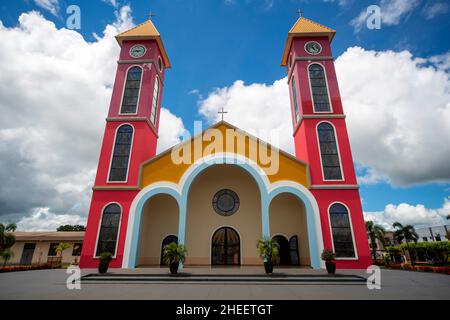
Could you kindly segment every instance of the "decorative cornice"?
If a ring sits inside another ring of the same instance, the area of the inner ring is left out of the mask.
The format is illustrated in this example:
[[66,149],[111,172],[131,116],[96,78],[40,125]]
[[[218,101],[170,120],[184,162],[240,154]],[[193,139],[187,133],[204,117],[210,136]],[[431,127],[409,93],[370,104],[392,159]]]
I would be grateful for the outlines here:
[[152,59],[135,59],[133,60],[118,60],[117,63],[120,64],[132,64],[149,63],[154,64],[154,60]]
[[323,113],[321,114],[317,114],[303,115],[302,118],[305,119],[313,119],[328,118],[326,119],[335,118],[341,119],[344,118],[345,120],[346,116],[345,114],[329,114]]
[[295,57],[295,61],[313,61],[330,60],[334,60],[334,57],[332,56],[316,56],[300,57],[296,56],[298,57]]
[[328,185],[311,185],[311,189],[321,190],[324,189],[359,189],[359,185],[335,184],[334,185],[330,184]]

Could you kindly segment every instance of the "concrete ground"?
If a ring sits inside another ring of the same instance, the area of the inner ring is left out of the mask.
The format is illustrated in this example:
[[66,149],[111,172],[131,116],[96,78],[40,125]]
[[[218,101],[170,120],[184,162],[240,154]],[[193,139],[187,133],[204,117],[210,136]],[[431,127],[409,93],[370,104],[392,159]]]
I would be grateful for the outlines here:
[[[394,270],[381,270],[381,290],[369,290],[364,283],[269,283],[262,283],[254,282],[250,283],[232,282],[200,282],[182,283],[177,281],[155,283],[151,282],[81,282],[81,290],[68,290],[66,286],[67,277],[66,270],[39,270],[0,274],[0,299],[176,299],[208,300],[213,299],[318,299],[400,299],[404,300],[419,299],[450,299],[450,275]],[[263,273],[262,268],[213,268],[191,268],[182,271],[194,274],[238,274],[242,275]],[[128,270],[112,270],[112,274],[166,274],[168,269],[150,268]],[[289,274],[316,275],[326,275],[326,271],[305,269],[283,269],[277,271]],[[338,270],[338,274],[353,275],[367,277],[366,271],[344,270]],[[96,273],[96,270],[82,270],[82,275]]]

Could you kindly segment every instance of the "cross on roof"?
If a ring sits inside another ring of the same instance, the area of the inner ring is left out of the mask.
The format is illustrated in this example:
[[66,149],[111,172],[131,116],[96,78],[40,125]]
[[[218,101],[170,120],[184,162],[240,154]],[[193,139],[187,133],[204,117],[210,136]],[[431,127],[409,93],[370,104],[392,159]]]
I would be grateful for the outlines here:
[[224,118],[224,114],[229,113],[226,111],[224,111],[224,107],[223,107],[220,109],[222,110],[217,113],[220,114],[221,114],[222,120],[223,122]]
[[155,15],[156,17],[156,14],[150,11],[147,15],[149,18],[150,21]]
[[304,13],[301,8],[297,8],[299,9],[296,11],[300,18],[301,16],[302,18],[303,13]]

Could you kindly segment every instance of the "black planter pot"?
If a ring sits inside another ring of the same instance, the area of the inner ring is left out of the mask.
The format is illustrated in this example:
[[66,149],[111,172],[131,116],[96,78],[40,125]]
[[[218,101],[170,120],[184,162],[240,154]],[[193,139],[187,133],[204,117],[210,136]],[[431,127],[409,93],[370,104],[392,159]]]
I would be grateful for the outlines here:
[[273,272],[273,263],[270,261],[266,261],[268,262],[264,262],[264,266],[266,274],[272,274]]
[[98,272],[101,274],[103,274],[107,272],[109,265],[109,261],[100,261],[98,267]]
[[335,274],[336,269],[336,265],[334,261],[327,261],[325,262],[326,266],[326,267],[328,274]]
[[171,263],[169,267],[170,269],[171,274],[177,274],[178,269],[179,267],[179,263],[177,262],[173,263]]

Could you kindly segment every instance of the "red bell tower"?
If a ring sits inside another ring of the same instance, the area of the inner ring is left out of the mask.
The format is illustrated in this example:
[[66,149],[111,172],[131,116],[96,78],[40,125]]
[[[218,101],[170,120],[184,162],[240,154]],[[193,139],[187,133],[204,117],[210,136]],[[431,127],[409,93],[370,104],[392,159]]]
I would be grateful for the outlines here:
[[[81,268],[96,267],[98,263],[97,258],[101,252],[111,252],[113,256],[112,267],[120,267],[122,262],[126,227],[119,228],[127,225],[129,208],[133,199],[139,190],[138,181],[139,170],[141,163],[155,156],[158,137],[159,118],[164,80],[164,75],[166,68],[170,68],[170,63],[159,33],[152,22],[148,21],[116,36],[121,49],[105,130],[92,197],[87,226],[80,264]],[[108,234],[99,234],[100,224],[110,224],[112,232]]]
[[331,42],[335,34],[333,30],[301,16],[289,32],[281,64],[287,68],[288,82],[290,92],[292,116],[296,156],[309,165],[311,190],[319,205],[324,243],[324,247],[333,250],[336,254],[336,263],[338,268],[364,268],[372,264],[368,244],[360,198],[342,104],[337,81],[331,49]]

